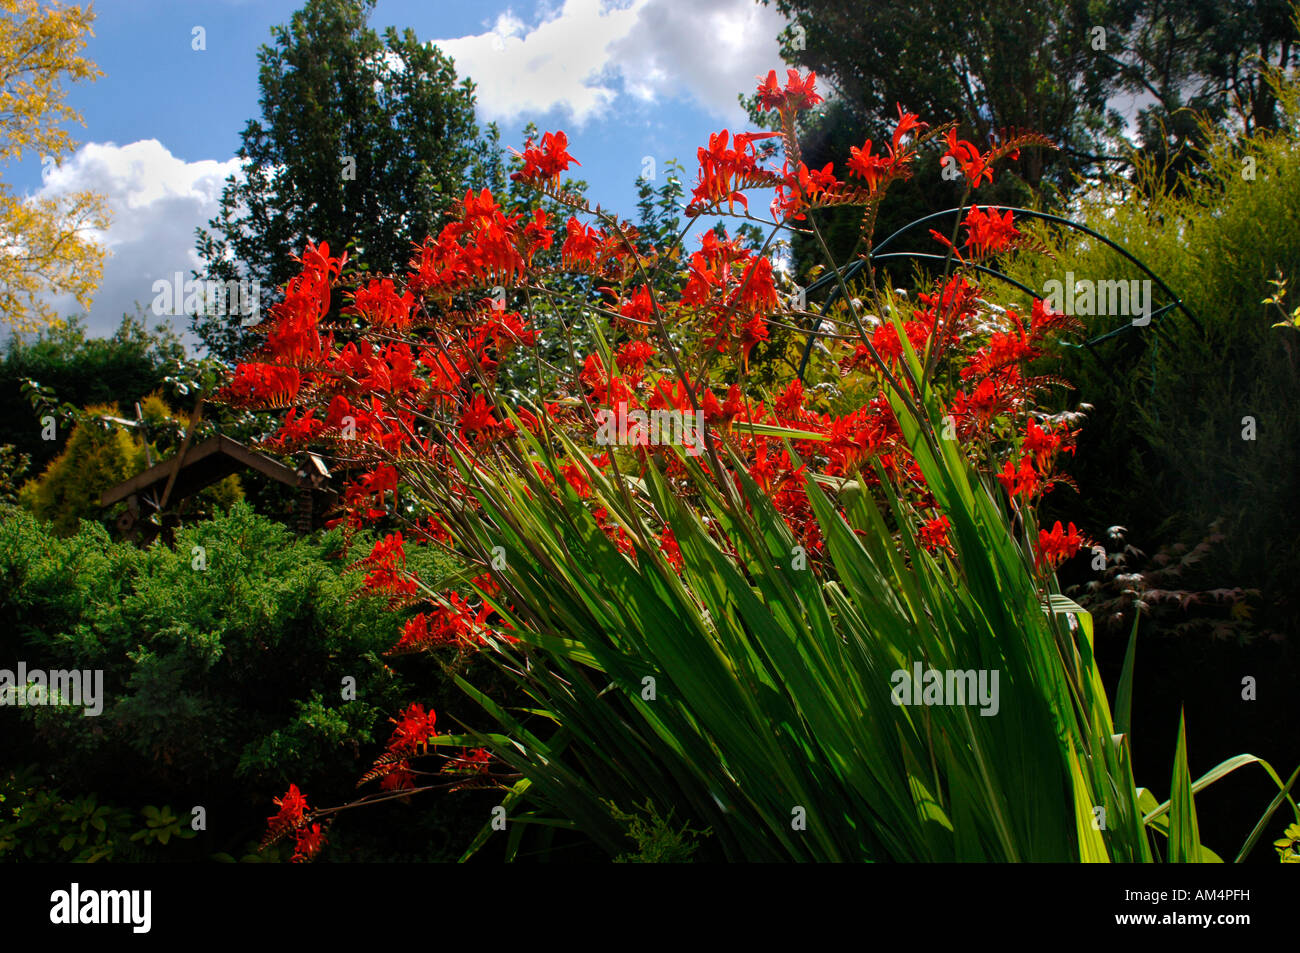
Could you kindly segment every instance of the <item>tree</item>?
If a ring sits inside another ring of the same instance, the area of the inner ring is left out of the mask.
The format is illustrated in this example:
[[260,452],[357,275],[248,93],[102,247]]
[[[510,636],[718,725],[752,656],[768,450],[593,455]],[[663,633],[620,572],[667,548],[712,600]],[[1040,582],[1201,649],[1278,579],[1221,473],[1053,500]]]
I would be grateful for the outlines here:
[[[1117,42],[1108,45],[1107,54],[1125,90],[1152,101],[1135,118],[1142,149],[1164,169],[1163,186],[1178,186],[1180,177],[1196,175],[1201,164],[1198,156],[1208,144],[1206,133],[1215,126],[1228,128],[1247,137],[1258,131],[1278,131],[1281,116],[1275,90],[1264,77],[1269,66],[1283,72],[1300,60],[1300,28],[1292,0],[1115,0],[1109,5],[1118,28]],[[1209,118],[1211,127],[1198,121],[1199,117]]]
[[164,386],[166,378],[185,356],[183,345],[166,323],[149,330],[142,318],[124,315],[121,325],[110,338],[88,338],[84,324],[77,320],[60,321],[29,339],[12,336],[0,358],[0,445],[13,444],[18,454],[27,454],[38,473],[62,449],[68,429],[60,423],[54,440],[45,440],[42,423],[22,385],[29,380],[51,391],[51,400],[66,402],[76,407],[117,402],[133,417],[132,404]]
[[[52,521],[54,532],[65,535],[75,532],[81,519],[98,519],[103,513],[98,500],[103,491],[127,479],[143,468],[143,453],[125,430],[100,420],[88,420],[75,426],[63,451],[54,459],[41,476],[27,483],[19,492],[19,502],[39,519]],[[119,411],[115,404],[86,408],[90,415],[116,415]]]
[[[103,73],[79,53],[91,32],[94,15],[90,8],[49,6],[42,9],[38,0],[0,0],[0,161],[21,160],[29,151],[41,155],[43,164],[58,161],[76,146],[60,123],[81,120],[81,116],[64,102],[63,80],[94,80]],[[55,310],[41,299],[44,293],[71,294],[87,310],[101,277],[104,250],[88,236],[89,230],[108,228],[109,218],[102,196],[84,190],[38,200],[21,198],[0,183],[0,321],[20,330],[33,330],[55,319]]]
[[829,82],[867,134],[876,137],[897,118],[896,103],[939,122],[960,115],[968,120],[971,141],[982,144],[1008,127],[1029,128],[1048,136],[1061,145],[1060,153],[1029,151],[1010,168],[1034,186],[1045,180],[1053,184],[1067,184],[1072,173],[1092,169],[1107,138],[1120,130],[1120,118],[1106,103],[1117,84],[1113,65],[1093,48],[1095,14],[1086,0],[1058,0],[1028,5],[1016,0],[888,0],[866,4],[852,0],[776,0],[777,9],[792,22],[781,35],[783,56],[789,63],[814,70]]
[[[980,198],[982,202],[1021,205],[1039,198],[1052,206],[1073,188],[1077,176],[1099,174],[1110,159],[1104,153],[1122,129],[1122,119],[1107,103],[1118,84],[1113,66],[1092,47],[1090,7],[1081,0],[1056,0],[1028,6],[1008,0],[889,0],[868,4],[850,0],[775,0],[776,8],[791,21],[780,37],[785,61],[815,72],[827,103],[800,118],[800,147],[810,169],[834,160],[840,176],[848,149],[870,139],[879,149],[897,122],[899,105],[936,123],[964,117],[959,135],[983,146],[1011,129],[1033,129],[1059,144],[1060,150],[1026,150]],[[897,185],[876,226],[878,240],[927,214],[956,206],[964,184],[942,174],[937,148],[918,163],[913,179]],[[854,250],[859,224],[850,209],[826,209],[813,215],[837,265],[844,265]],[[798,235],[791,244],[797,273],[805,262],[825,260],[817,242]],[[891,249],[935,251],[926,227]],[[751,119],[769,129],[771,120],[750,97]],[[896,264],[900,280],[914,263]],[[934,222],[932,227],[947,230],[951,222]]]
[[[390,26],[381,38],[366,25],[374,0],[309,0],[287,25],[272,28],[273,42],[259,51],[262,119],[249,121],[241,137],[242,174],[228,180],[217,216],[198,232],[198,249],[210,281],[255,280],[268,291],[282,285],[293,273],[292,255],[300,254],[309,238],[340,251],[347,243],[358,266],[381,272],[405,271],[413,243],[435,230],[440,213],[470,186],[499,185],[503,170],[495,125],[480,131],[475,120],[474,83],[457,79],[453,61],[406,30],[400,34]],[[194,330],[213,355],[231,360],[246,348],[251,338],[241,325],[242,315],[200,314],[193,321]]]
[[1075,175],[1093,176],[1128,165],[1122,118],[1114,108],[1116,94],[1133,93],[1152,102],[1135,117],[1140,146],[1173,154],[1200,141],[1191,109],[1220,122],[1234,117],[1244,130],[1277,128],[1277,103],[1262,75],[1266,64],[1285,69],[1300,53],[1290,0],[1054,0],[1028,5],[1012,0],[887,0],[865,4],[852,0],[775,0],[776,8],[791,21],[781,38],[785,60],[826,76],[866,135],[878,136],[900,100],[909,110],[936,117],[970,116],[976,143],[1007,126],[1029,127],[1047,135],[1061,146],[1058,153],[1030,153],[1014,168],[1035,189],[1042,183],[1069,188]]

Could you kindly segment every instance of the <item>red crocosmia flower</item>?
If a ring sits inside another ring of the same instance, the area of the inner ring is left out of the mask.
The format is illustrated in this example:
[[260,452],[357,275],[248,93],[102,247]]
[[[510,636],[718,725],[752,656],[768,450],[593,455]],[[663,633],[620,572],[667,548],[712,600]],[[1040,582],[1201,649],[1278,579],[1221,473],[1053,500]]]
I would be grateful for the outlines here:
[[452,535],[443,522],[437,516],[430,516],[426,520],[415,523],[416,527],[424,533],[428,541],[450,545],[454,542]]
[[790,110],[808,109],[819,104],[824,100],[815,92],[815,73],[811,72],[805,77],[800,77],[797,69],[788,69],[785,88],[779,86],[776,71],[771,70],[766,78],[757,88],[759,102],[763,109]]
[[295,849],[290,861],[296,863],[305,862],[315,858],[326,843],[326,839],[320,824],[312,824],[309,828],[304,828],[298,832]]
[[591,484],[584,470],[575,463],[561,465],[561,472],[567,482],[581,499],[589,499],[592,494]]
[[642,285],[625,300],[620,305],[620,316],[642,325],[648,325],[653,321],[654,311],[654,303],[647,286]]
[[1008,311],[1007,315],[1014,322],[1014,329],[1009,332],[996,332],[990,337],[988,346],[978,350],[968,359],[967,366],[960,371],[962,378],[977,376],[982,377],[997,373],[1020,361],[1038,356],[1039,350],[1031,344],[1014,311]]
[[804,414],[803,405],[805,395],[802,381],[796,377],[790,383],[782,394],[777,398],[774,407],[779,419],[790,421],[797,421],[802,420]]
[[899,120],[893,132],[891,142],[891,152],[895,159],[901,160],[905,158],[904,154],[899,150],[902,140],[915,130],[919,130],[928,126],[926,122],[921,122],[917,114],[905,112],[902,105],[896,104],[899,115]]
[[728,426],[742,413],[744,407],[742,394],[738,385],[731,385],[725,402],[720,404],[712,391],[706,390],[702,400],[702,408],[707,423]]
[[540,421],[537,416],[525,407],[517,407],[516,412],[524,426],[530,433],[537,434],[540,432]]
[[946,516],[939,516],[923,523],[919,530],[919,538],[922,545],[932,552],[948,546],[948,532],[950,528],[950,522]]
[[747,368],[748,357],[754,346],[758,343],[769,339],[767,324],[762,315],[755,315],[746,322],[741,331],[740,338],[741,355],[743,365]]
[[1069,523],[1068,530],[1063,530],[1061,522],[1057,521],[1051,531],[1040,530],[1037,548],[1037,558],[1040,565],[1045,564],[1054,570],[1062,562],[1076,554],[1084,542],[1073,522]]
[[323,242],[318,246],[308,242],[301,257],[295,257],[303,266],[304,271],[330,279],[337,278],[348,259],[348,255],[346,251],[339,257],[330,257],[328,243]]
[[446,352],[430,348],[425,348],[420,351],[419,360],[429,371],[427,386],[435,394],[448,395],[458,388],[464,373],[468,371],[468,366],[459,366]]
[[780,460],[777,456],[768,454],[766,441],[759,441],[754,449],[754,461],[749,470],[749,475],[766,491],[770,492],[780,470]]
[[765,257],[756,257],[751,260],[741,279],[740,285],[731,301],[731,305],[744,313],[755,314],[776,310],[779,306],[779,299],[775,286],[771,260]]
[[398,532],[386,535],[384,539],[376,542],[372,552],[359,563],[370,569],[361,587],[369,592],[386,593],[394,596],[414,594],[418,589],[415,580],[404,571],[405,557],[402,534]]
[[871,141],[867,140],[862,147],[850,147],[850,158],[848,162],[849,171],[865,181],[871,191],[877,190],[880,182],[894,166],[894,160],[881,155],[871,155],[873,145]]
[[1023,494],[1031,497],[1037,493],[1039,482],[1038,476],[1032,465],[1030,455],[1021,457],[1018,468],[1013,467],[1011,460],[1005,461],[1002,472],[998,474],[998,478],[1005,488],[1010,496],[1015,497]]
[[514,312],[504,313],[493,311],[494,318],[481,329],[484,335],[490,338],[500,353],[506,353],[516,345],[531,346],[539,339],[536,330],[528,328],[520,314]]
[[262,363],[238,364],[234,375],[223,396],[236,406],[282,407],[290,404],[298,396],[303,380],[301,373],[295,368]]
[[316,409],[312,408],[305,413],[301,418],[297,417],[297,408],[291,408],[288,413],[278,432],[271,442],[281,445],[308,442],[319,435],[325,427],[325,423],[315,417]]
[[[977,420],[984,421],[991,420],[1002,409],[1003,403],[996,381],[992,378],[987,378],[979,383],[966,403],[967,407]],[[957,397],[965,397],[959,392]]]
[[540,208],[534,210],[533,220],[525,226],[524,233],[528,248],[526,263],[531,266],[533,254],[538,250],[551,249],[555,232],[547,227],[548,219],[546,212]]
[[473,578],[471,582],[477,589],[489,595],[498,595],[501,591],[500,585],[489,571],[488,573],[483,573]]
[[[872,333],[872,346],[881,357],[889,361],[896,361],[902,357],[902,344],[895,327],[891,324],[878,326]],[[870,353],[863,345],[861,351],[865,354]]]
[[787,176],[787,186],[794,188],[805,202],[821,194],[833,192],[841,183],[833,176],[833,163],[828,162],[821,170],[810,170],[805,163],[799,162],[793,173]]
[[566,238],[561,249],[562,258],[566,267],[573,268],[580,264],[594,265],[600,248],[606,237],[603,231],[598,231],[588,226],[581,225],[575,217],[570,217],[566,225]]
[[395,791],[410,790],[415,787],[415,776],[411,769],[408,761],[403,760],[395,763],[383,777],[381,781],[381,789],[387,791]]
[[439,604],[427,613],[421,612],[406,622],[400,639],[386,654],[393,655],[421,652],[434,648],[452,646],[463,650],[484,643],[485,621],[491,610],[486,605],[477,617],[465,599],[455,592],[444,593],[445,604]]
[[396,725],[386,749],[391,753],[401,755],[410,755],[421,751],[427,745],[429,737],[433,736],[436,720],[436,713],[431,710],[427,712],[422,704],[412,703],[396,718],[388,719]]
[[639,378],[644,371],[645,365],[657,352],[655,348],[645,340],[633,339],[622,344],[616,356],[616,363],[619,369],[625,373]]
[[684,567],[684,559],[671,528],[665,528],[659,539],[660,550],[668,562],[676,571],[681,572]]
[[404,625],[402,634],[397,644],[391,649],[389,654],[400,654],[419,651],[435,643],[430,630],[430,619],[425,613],[421,612],[407,621]]
[[612,406],[630,400],[633,391],[622,378],[607,372],[598,354],[590,354],[584,361],[584,366],[579,375],[580,382],[589,389],[591,402],[599,405]]
[[728,148],[730,133],[725,129],[709,136],[709,148],[700,147],[696,152],[700,167],[698,183],[693,191],[689,210],[693,209],[697,212],[703,208],[727,201],[729,211],[734,211],[734,206],[737,202],[748,211],[748,201],[738,187],[738,177],[742,183],[746,176],[757,170],[757,161],[749,141],[745,140],[746,148]]
[[1037,341],[1047,332],[1074,323],[1074,318],[1066,316],[1063,312],[1053,310],[1043,299],[1036,298],[1033,302],[1031,313],[1030,328],[1030,337]]
[[634,543],[623,527],[611,520],[608,510],[603,507],[599,507],[592,512],[592,516],[596,519],[598,526],[611,542],[613,542],[618,550],[625,555],[634,557],[635,553]]
[[458,422],[458,428],[464,436],[486,435],[494,432],[502,425],[493,415],[493,407],[489,405],[482,394],[475,394],[473,398],[461,413]]
[[675,410],[686,412],[692,409],[689,392],[684,382],[680,380],[672,381],[662,378],[657,381],[648,401],[649,408],[653,410],[660,409]]
[[965,140],[958,140],[955,129],[951,129],[946,133],[945,142],[948,147],[941,157],[942,162],[952,157],[972,188],[978,187],[982,178],[991,183],[993,179],[993,172],[991,167],[987,165],[987,157],[981,154],[973,144]]
[[1026,424],[1026,434],[1023,444],[1023,449],[1027,452],[1036,455],[1039,459],[1043,459],[1059,450],[1062,444],[1062,436],[1053,430],[1042,428],[1031,418]]
[[727,390],[727,398],[723,403],[723,419],[729,421],[735,420],[745,409],[745,399],[741,397],[740,385],[734,384]]
[[[551,184],[558,185],[561,173],[567,170],[570,164],[582,165],[567,152],[567,135],[562,131],[544,133],[540,148],[535,147],[532,139],[527,140],[522,157],[524,161],[523,168],[510,176],[512,180],[535,184]],[[512,149],[515,155],[522,155]]]
[[[369,509],[370,505],[383,508],[385,493],[396,491],[398,476],[396,469],[389,464],[380,464],[374,471],[360,476],[357,480],[346,487],[344,494],[344,505],[346,509],[357,511],[364,509],[379,516],[383,515],[383,509]],[[375,557],[376,561],[383,561],[391,558],[386,551]]]
[[279,807],[278,813],[268,819],[268,841],[282,834],[301,826],[309,809],[307,801],[295,784],[290,784],[289,789],[283,797],[273,799],[273,803]]
[[1003,217],[990,208],[982,212],[978,206],[972,206],[963,224],[968,230],[967,245],[977,252],[983,254],[1003,251],[1011,247],[1013,241],[1022,235],[1012,224],[1012,211],[1008,209]]
[[414,304],[414,295],[408,290],[398,296],[392,278],[373,279],[365,286],[355,292],[352,305],[344,313],[361,315],[374,325],[380,327],[389,327],[400,330],[407,328],[410,324],[410,311]]
[[451,756],[441,769],[441,773],[452,774],[485,774],[489,772],[491,759],[491,753],[486,749],[481,747],[472,749],[463,748],[460,754]]

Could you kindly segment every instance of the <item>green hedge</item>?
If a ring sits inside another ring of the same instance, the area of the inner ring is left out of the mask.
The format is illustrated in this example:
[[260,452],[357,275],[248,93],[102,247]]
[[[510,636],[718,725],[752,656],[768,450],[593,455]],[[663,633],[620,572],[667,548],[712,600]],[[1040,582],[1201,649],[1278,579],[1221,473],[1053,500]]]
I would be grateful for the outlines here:
[[[76,534],[61,539],[28,512],[12,507],[0,508],[0,668],[85,669],[103,669],[105,704],[99,717],[85,717],[80,709],[28,707],[1,709],[7,765],[37,764],[49,783],[70,798],[94,792],[106,802],[125,805],[172,804],[179,814],[203,804],[213,833],[203,846],[236,854],[262,834],[261,825],[290,779],[320,798],[344,799],[389,733],[388,717],[413,700],[442,704],[445,681],[435,659],[401,659],[401,667],[419,694],[381,656],[397,639],[401,619],[381,601],[357,596],[360,574],[344,575],[341,568],[370,550],[371,541],[360,537],[345,558],[339,531],[300,538],[239,502],[227,514],[178,530],[174,549],[159,544],[146,549],[112,540],[104,527],[84,521]],[[441,556],[411,546],[410,561],[432,579],[449,568]],[[482,820],[478,815],[462,835],[447,836],[456,852]],[[344,700],[344,678],[355,678],[355,700]],[[434,804],[430,825],[442,824]]]
[[[1082,496],[1061,497],[1062,512],[1085,516],[1095,537],[1116,523],[1128,527],[1131,541],[1150,554],[1160,545],[1196,545],[1215,523],[1222,537],[1196,573],[1180,579],[1180,588],[1259,588],[1246,634],[1298,632],[1293,580],[1300,576],[1300,517],[1294,503],[1300,493],[1300,337],[1292,329],[1272,327],[1280,314],[1262,304],[1279,272],[1295,289],[1300,267],[1300,86],[1281,90],[1285,120],[1279,133],[1260,133],[1240,141],[1216,134],[1197,177],[1177,191],[1162,187],[1157,169],[1144,168],[1136,184],[1115,183],[1086,197],[1075,218],[1129,249],[1178,293],[1195,318],[1176,310],[1147,326],[1133,328],[1088,350],[1065,350],[1054,370],[1069,378],[1077,390],[1071,399],[1093,404],[1072,469]],[[1039,291],[1068,272],[1097,281],[1145,277],[1115,252],[1078,233],[1039,229],[1057,259],[1027,253],[1008,265],[1010,275]],[[1088,339],[1127,323],[1126,317],[1086,317]],[[1254,420],[1255,440],[1243,439],[1248,417]],[[1170,300],[1155,289],[1157,305]]]

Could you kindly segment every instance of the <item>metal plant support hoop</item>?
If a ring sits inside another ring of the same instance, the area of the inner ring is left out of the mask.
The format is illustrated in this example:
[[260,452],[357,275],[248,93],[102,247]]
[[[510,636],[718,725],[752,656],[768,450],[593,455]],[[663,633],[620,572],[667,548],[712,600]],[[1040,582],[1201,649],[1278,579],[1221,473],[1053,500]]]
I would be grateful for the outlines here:
[[[1057,215],[1018,207],[992,205],[985,208],[1001,211],[1010,211],[1016,216],[1047,221],[1079,231],[1101,242],[1135,265],[1147,276],[1172,300],[1151,314],[1153,326],[1172,309],[1178,308],[1203,332],[1203,327],[1200,321],[1163,280],[1128,250],[1089,227]],[[897,252],[884,254],[884,249],[899,236],[931,221],[964,212],[967,208],[953,208],[933,213],[908,223],[887,237],[874,248],[869,258],[872,265],[883,261],[900,259],[946,261],[948,256],[926,252]],[[803,291],[807,295],[830,286],[831,290],[821,308],[819,317],[824,317],[840,295],[840,277],[846,282],[860,273],[867,263],[860,257],[838,270],[834,270],[816,280]],[[1032,289],[998,270],[979,264],[969,264],[970,268],[997,278],[1017,288],[1033,298],[1042,297]],[[798,377],[802,382],[815,342],[822,335],[820,319],[811,330],[798,367]],[[1087,348],[1092,353],[1095,345],[1131,330],[1134,326],[1130,322],[1079,344],[1070,344],[1066,346]]]

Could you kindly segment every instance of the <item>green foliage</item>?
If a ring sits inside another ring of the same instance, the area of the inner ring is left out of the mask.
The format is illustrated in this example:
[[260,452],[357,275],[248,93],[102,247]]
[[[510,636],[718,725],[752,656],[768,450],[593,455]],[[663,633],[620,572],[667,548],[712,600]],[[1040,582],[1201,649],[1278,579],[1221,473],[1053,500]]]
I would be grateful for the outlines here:
[[[408,29],[400,34],[390,26],[381,38],[366,25],[374,0],[309,0],[287,25],[272,28],[272,42],[259,50],[262,118],[248,121],[238,154],[244,162],[244,176],[228,181],[217,216],[198,235],[198,249],[211,279],[254,278],[267,294],[284,283],[296,270],[291,256],[301,254],[306,237],[326,240],[336,247],[349,241],[360,268],[389,273],[406,269],[412,243],[435,231],[440,212],[470,186],[494,185],[500,174],[500,153],[495,126],[481,133],[474,119],[474,83],[458,79],[451,60]],[[228,360],[236,358],[251,340],[239,324],[241,316],[197,315],[193,327],[211,353]]]
[[1283,837],[1274,842],[1281,863],[1300,863],[1300,824],[1290,824],[1285,831]]
[[685,824],[679,829],[674,827],[671,809],[667,817],[660,816],[652,801],[647,801],[641,809],[632,813],[623,812],[613,804],[609,805],[611,814],[615,820],[627,826],[627,835],[636,845],[636,852],[622,854],[614,858],[614,863],[690,863],[698,847],[695,837],[708,836],[707,832],[695,831]]
[[1118,93],[1140,93],[1152,102],[1136,116],[1141,148],[1169,167],[1206,138],[1195,117],[1205,113],[1217,124],[1236,124],[1249,130],[1276,128],[1280,110],[1263,75],[1267,66],[1285,67],[1297,61],[1297,35],[1289,0],[1106,0],[1051,0],[1028,7],[1013,0],[886,0],[865,5],[852,0],[761,0],[774,6],[791,21],[781,37],[784,60],[827,77],[863,131],[879,141],[894,118],[896,102],[925,117],[970,116],[976,143],[1007,127],[1033,128],[1061,144],[1059,153],[1029,153],[1014,167],[1032,187],[1047,182],[1068,193],[1073,175],[1093,176],[1125,158],[1114,150],[1122,131],[1122,118],[1110,104]]
[[[897,117],[897,103],[935,123],[960,115],[972,120],[962,134],[981,145],[1006,128],[1032,128],[1059,144],[1058,151],[1028,150],[981,197],[981,202],[1060,209],[1080,186],[1130,166],[1122,119],[1111,104],[1120,92],[1155,100],[1134,118],[1142,155],[1155,159],[1162,174],[1147,184],[1182,189],[1181,176],[1196,176],[1195,153],[1211,133],[1200,117],[1220,128],[1277,129],[1282,113],[1264,74],[1260,53],[1276,67],[1296,61],[1297,28],[1288,21],[1289,0],[1230,0],[1208,4],[1199,0],[1104,0],[1097,2],[1054,0],[1028,8],[1011,0],[942,0],[862,3],[851,0],[761,0],[776,7],[791,22],[781,36],[783,59],[818,74],[819,86],[833,88],[837,97],[801,117],[799,137],[805,163],[815,170],[834,160],[838,176],[850,146],[887,143]],[[956,206],[959,186],[942,178],[936,152],[919,162],[914,179],[895,187],[878,223],[877,239],[929,213]],[[837,264],[847,262],[858,239],[860,216],[850,209],[825,209],[815,214]],[[801,264],[823,261],[822,251],[803,235],[794,240],[794,259]],[[927,229],[921,228],[908,247],[934,252]],[[763,128],[776,128],[749,97],[750,117]],[[955,55],[954,50],[973,50],[979,55]],[[906,278],[906,266],[894,270]]]
[[193,838],[196,833],[191,827],[187,826],[191,820],[190,816],[182,818],[173,814],[169,806],[157,807],[146,805],[141,811],[145,820],[145,827],[131,835],[131,841],[143,841],[145,845],[156,844],[166,845],[173,836],[183,840]]
[[[206,785],[258,790],[266,804],[287,775],[308,785],[329,771],[348,773],[360,744],[372,741],[403,697],[401,682],[379,657],[396,639],[396,620],[376,601],[353,598],[359,578],[340,576],[337,532],[306,540],[236,504],[229,513],[178,531],[174,550],[158,544],[147,550],[112,542],[102,528],[88,523],[68,539],[51,538],[48,527],[22,511],[8,510],[0,522],[0,656],[68,668],[103,668],[106,703],[99,718],[60,708],[18,709],[29,728],[9,735],[32,750],[57,776],[107,792],[107,778],[127,780],[147,798]],[[343,700],[343,679],[356,679],[356,701]],[[196,569],[196,547],[202,547],[204,569]]]
[[145,806],[137,815],[130,810],[100,803],[94,793],[69,799],[47,785],[34,768],[10,769],[0,775],[0,861],[57,862],[83,863],[166,859],[156,848],[175,837],[186,841],[197,834],[183,823],[187,821],[172,814],[170,807]]
[[19,494],[20,503],[40,519],[50,521],[56,534],[65,535],[75,532],[81,520],[98,520],[107,516],[100,504],[100,493],[127,479],[145,467],[143,450],[124,429],[104,421],[93,420],[96,415],[117,413],[116,406],[87,407],[89,418],[75,425],[64,449],[45,469],[40,476],[24,485]]
[[[150,438],[148,453],[145,448],[145,437],[110,419],[120,414],[117,405],[92,406],[77,412],[66,446],[39,476],[27,482],[18,493],[18,501],[40,519],[49,520],[60,536],[74,532],[82,519],[109,524],[122,505],[107,510],[100,505],[101,493],[178,451],[184,435],[186,420],[170,410],[162,398],[154,393],[140,401],[143,434]],[[238,475],[231,474],[179,504],[192,520],[226,509],[244,496]]]
[[126,408],[163,385],[168,368],[185,357],[182,343],[165,323],[149,330],[143,316],[124,316],[115,334],[105,338],[88,337],[84,323],[76,318],[57,323],[33,336],[15,335],[10,338],[0,362],[0,445],[13,444],[19,453],[28,455],[38,471],[51,461],[63,447],[70,430],[61,421],[54,441],[42,440],[42,425],[21,385],[31,379],[73,407],[114,403]]
[[1105,105],[1115,86],[1114,65],[1090,47],[1090,27],[1099,22],[1085,4],[1061,0],[1027,6],[1008,0],[935,0],[863,4],[848,0],[775,0],[775,7],[792,22],[781,37],[784,60],[815,72],[839,92],[858,135],[886,141],[897,115],[897,103],[933,122],[963,115],[972,121],[972,142],[987,144],[989,136],[1009,127],[1032,128],[1065,146],[1061,153],[1028,152],[1013,168],[1034,186],[1045,180],[1067,189],[1071,174],[1095,167],[1094,157],[1119,128],[1119,117]]
[[[1127,526],[1133,542],[1146,551],[1177,543],[1195,545],[1215,522],[1225,541],[1203,576],[1182,579],[1179,589],[1222,587],[1261,590],[1263,605],[1257,616],[1257,630],[1297,634],[1294,581],[1300,574],[1300,517],[1293,503],[1300,493],[1300,351],[1289,328],[1274,328],[1276,312],[1263,303],[1279,280],[1296,282],[1300,268],[1300,85],[1280,88],[1282,123],[1279,132],[1260,132],[1239,142],[1213,132],[1196,181],[1180,191],[1160,186],[1161,171],[1148,163],[1132,190],[1122,184],[1084,196],[1081,220],[1136,254],[1181,297],[1196,319],[1177,311],[1086,350],[1066,349],[1055,368],[1076,386],[1076,398],[1094,405],[1071,468],[1082,495],[1069,501],[1076,516],[1081,506],[1096,533],[1115,523]],[[1009,263],[1011,276],[1038,290],[1071,270],[1078,279],[1137,279],[1146,277],[1112,251],[1082,235],[1042,232],[1057,260],[1027,255]],[[1126,323],[1127,318],[1091,318],[1087,332],[1091,338]],[[1143,190],[1152,194],[1148,203],[1131,200]],[[1256,422],[1251,440],[1246,417]],[[1156,289],[1158,303],[1169,300]]]
[[[790,561],[797,540],[759,487],[737,468],[743,499],[730,502],[691,457],[677,458],[707,501],[707,514],[693,512],[675,496],[657,466],[647,467],[644,520],[670,525],[684,561],[680,576],[657,547],[634,541],[635,561],[620,553],[575,494],[536,492],[522,475],[478,473],[475,492],[486,519],[460,523],[478,546],[500,545],[507,555],[499,576],[520,609],[501,611],[520,645],[493,644],[493,657],[533,703],[508,710],[464,679],[457,681],[500,725],[505,735],[475,735],[524,779],[503,801],[521,833],[535,825],[576,827],[615,857],[624,853],[629,829],[608,806],[643,802],[650,817],[681,809],[691,824],[708,825],[715,855],[732,860],[1151,861],[1168,842],[1170,859],[1213,859],[1198,838],[1193,795],[1243,765],[1259,764],[1280,790],[1259,827],[1284,803],[1300,813],[1274,769],[1251,755],[1238,756],[1191,782],[1181,732],[1173,801],[1162,804],[1134,784],[1126,700],[1116,725],[1095,661],[1091,617],[1055,592],[1042,599],[1032,567],[1033,519],[1013,536],[997,488],[983,484],[950,441],[934,440],[939,405],[926,407],[927,424],[898,399],[893,411],[939,507],[952,521],[952,557],[928,555],[904,519],[891,534],[885,520],[902,505],[882,473],[883,510],[865,493],[838,495],[848,519],[813,478],[805,483],[833,568],[825,580]],[[899,705],[891,695],[892,675],[918,664],[946,672],[999,672],[998,717],[983,717],[966,705]],[[620,489],[566,440],[566,459],[580,461],[600,505],[631,526]],[[556,468],[558,451],[522,434],[544,468]],[[726,528],[734,555],[711,537],[703,516]],[[1096,807],[1105,809],[1105,835],[1092,825]]]
[[17,450],[12,444],[0,445],[0,505],[8,504],[12,505],[18,503],[20,487],[25,483],[30,470],[31,460],[30,456]]

